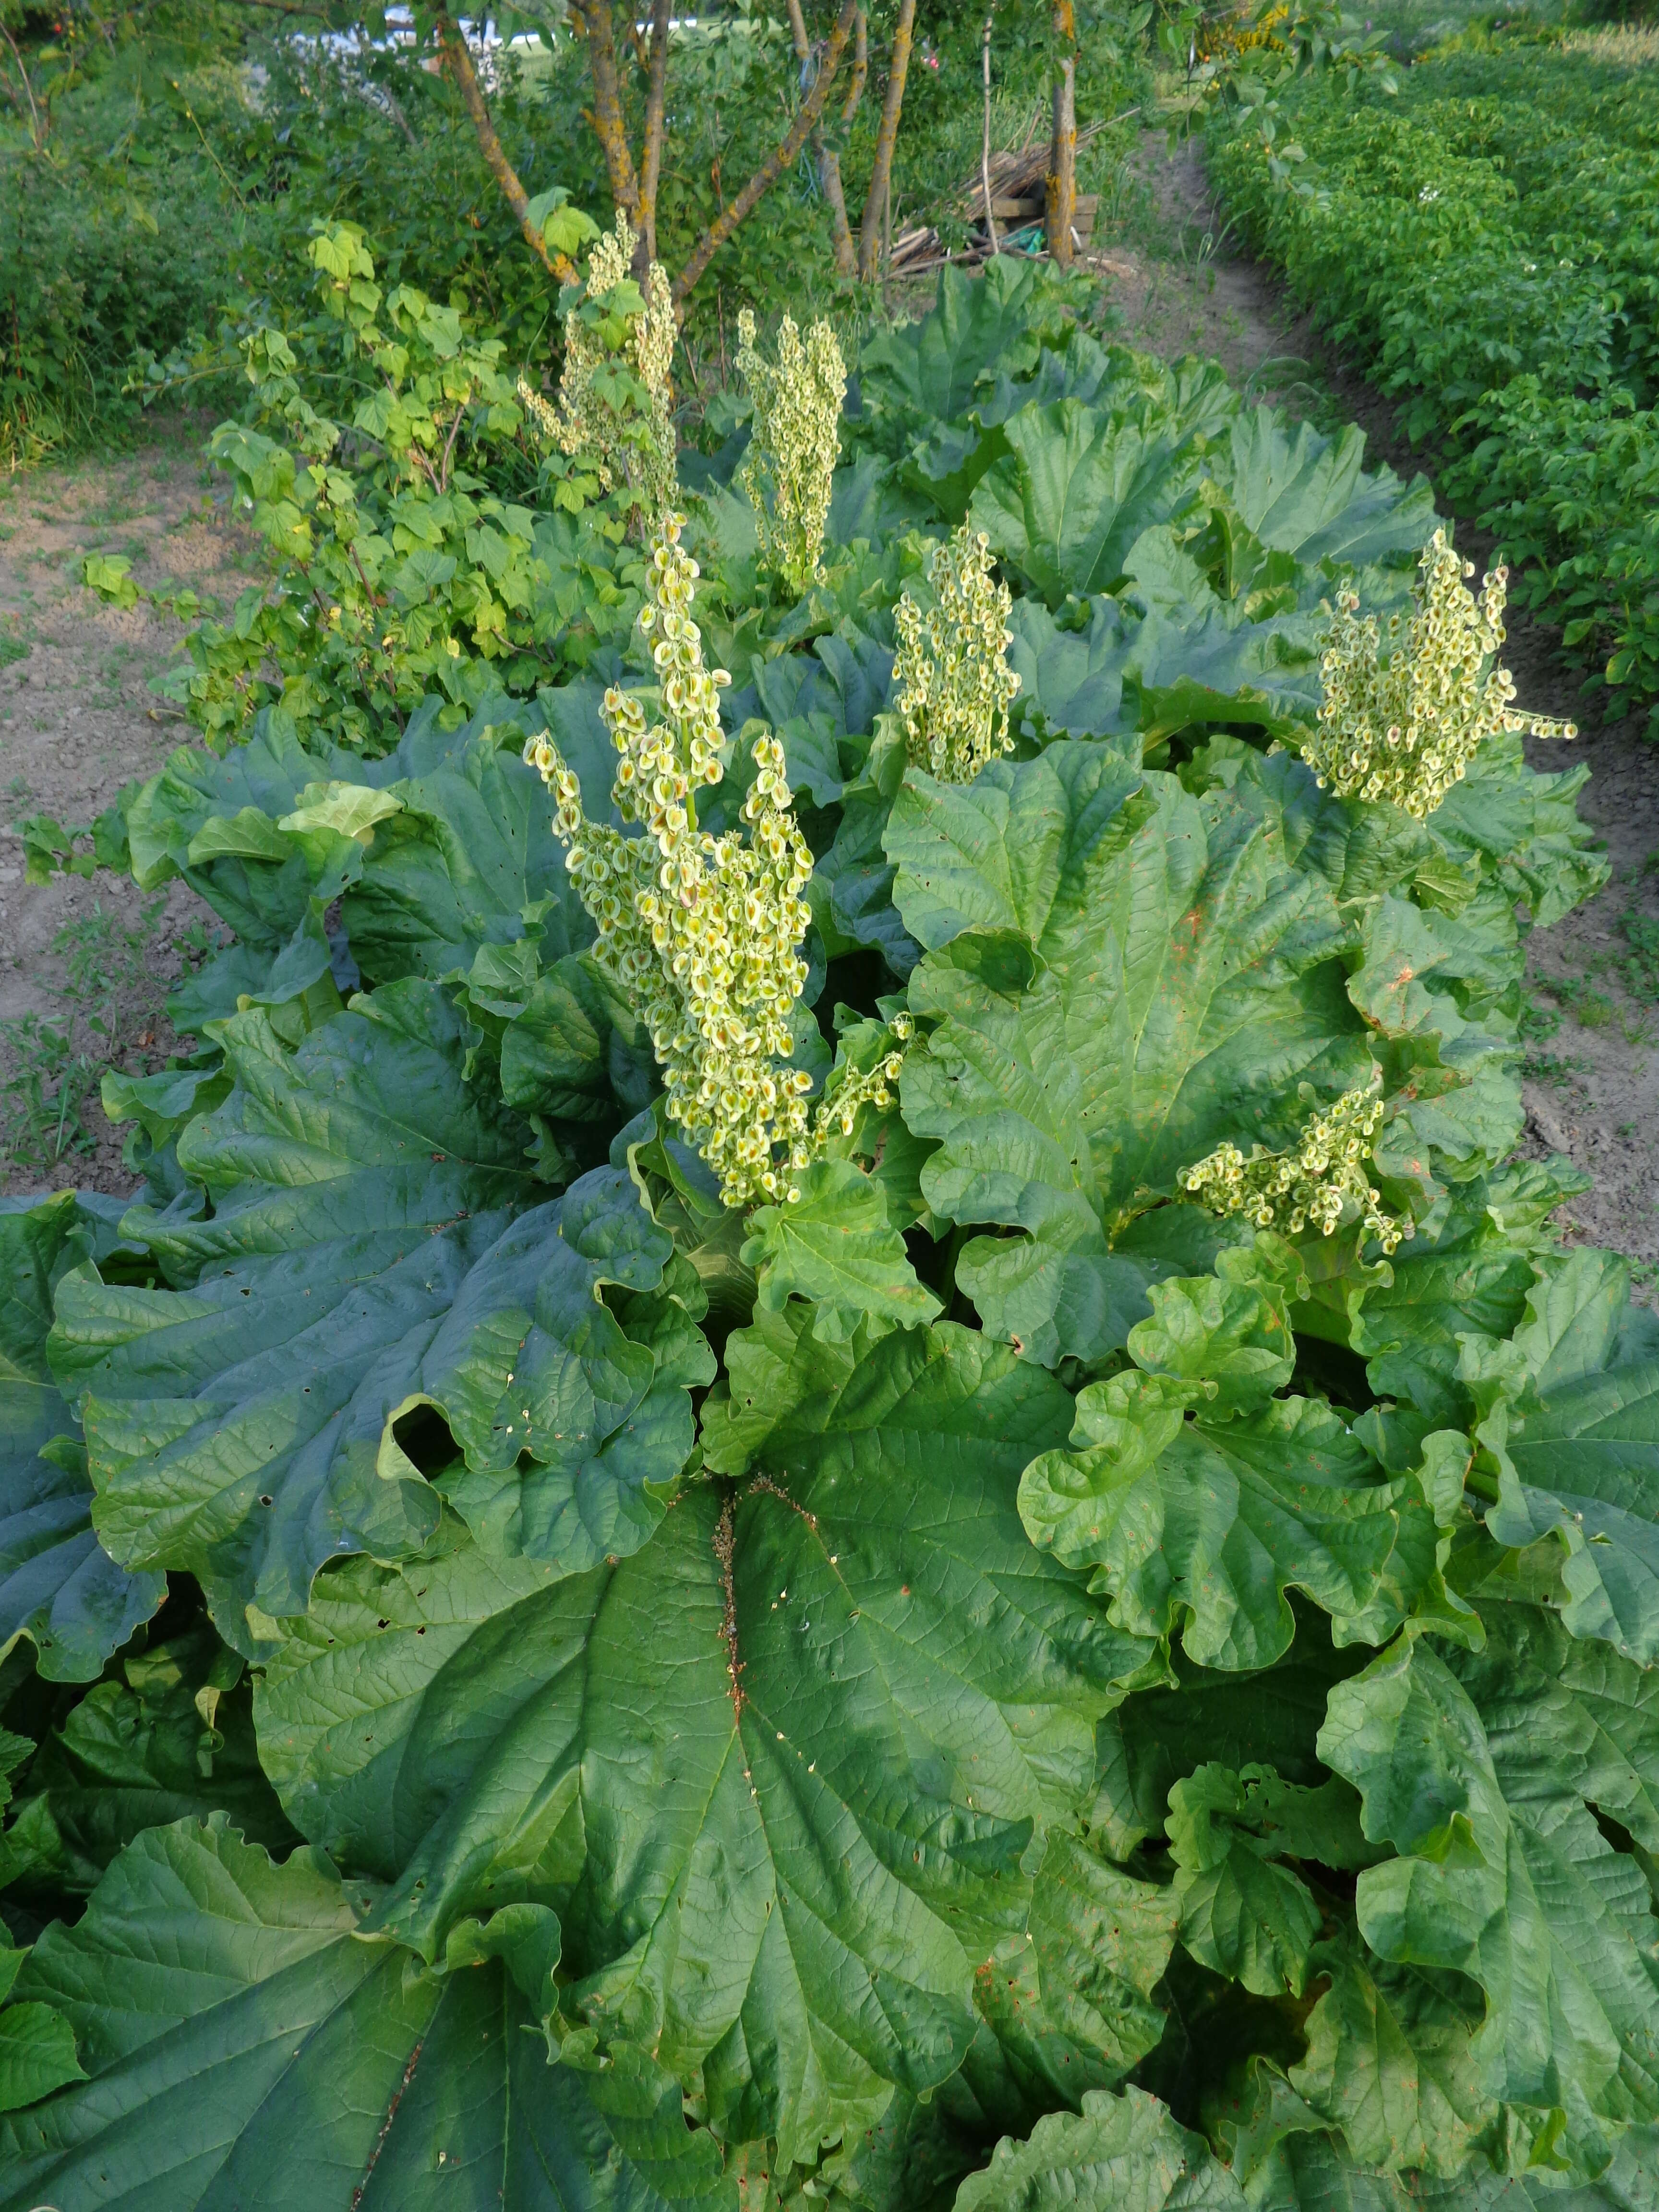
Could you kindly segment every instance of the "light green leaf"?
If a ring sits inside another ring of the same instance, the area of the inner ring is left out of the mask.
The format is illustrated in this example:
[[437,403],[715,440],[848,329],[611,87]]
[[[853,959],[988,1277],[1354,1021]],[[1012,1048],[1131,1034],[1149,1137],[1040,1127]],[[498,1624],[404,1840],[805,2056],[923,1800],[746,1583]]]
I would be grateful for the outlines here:
[[1419,1235],[1395,1252],[1389,1264],[1393,1282],[1367,1287],[1350,1337],[1352,1348],[1366,1359],[1370,1386],[1378,1395],[1399,1400],[1430,1422],[1461,1426],[1468,1419],[1472,1401],[1458,1376],[1460,1335],[1474,1333],[1505,1339],[1521,1321],[1535,1273],[1533,1259],[1494,1213],[1492,1185],[1480,1181],[1455,1194],[1437,1233]]
[[[1486,1518],[1498,1541],[1521,1548],[1553,1534],[1565,1548],[1563,1618],[1572,1634],[1603,1638],[1645,1665],[1659,1657],[1659,1358],[1650,1322],[1627,1302],[1627,1270],[1614,1256],[1581,1248],[1565,1255],[1540,1255],[1523,1319],[1507,1350],[1526,1379],[1519,1397],[1483,1421],[1477,1433],[1492,1449],[1499,1472],[1499,1498]],[[1514,1397],[1508,1382],[1495,1386],[1504,1400]]]
[[[1127,1371],[1084,1389],[1069,1449],[1035,1458],[1020,1481],[1020,1511],[1034,1542],[1072,1565],[1095,1567],[1091,1587],[1111,1595],[1111,1619],[1129,1632],[1156,1636],[1179,1632],[1188,1656],[1204,1667],[1266,1667],[1289,1648],[1295,1626],[1286,1592],[1294,1586],[1331,1616],[1339,1642],[1378,1642],[1420,1603],[1445,1606],[1436,1564],[1436,1525],[1413,1480],[1390,1481],[1343,1419],[1324,1401],[1267,1395],[1288,1373],[1271,1286],[1284,1247],[1224,1256],[1233,1281],[1218,1296],[1199,1280],[1165,1285],[1159,1307],[1183,1318],[1178,1373]],[[1206,1377],[1204,1315],[1212,1308],[1225,1389]],[[1152,1323],[1145,1341],[1156,1357],[1173,1351],[1170,1331]],[[1266,1349],[1228,1348],[1226,1333],[1233,1323]],[[1139,1330],[1129,1340],[1132,1358],[1143,1358]],[[1249,1288],[1254,1263],[1260,1305]]]
[[1322,1915],[1300,1875],[1277,1862],[1284,1856],[1317,1858],[1332,1848],[1322,1832],[1329,1821],[1309,1820],[1310,1834],[1299,1834],[1294,1816],[1300,1809],[1291,1788],[1273,1777],[1206,1764],[1175,1785],[1170,1796],[1169,1842],[1177,1869],[1173,1899],[1179,1911],[1181,1941],[1196,1960],[1261,1996],[1300,1995]]
[[1350,1938],[1318,1946],[1313,1954],[1313,1970],[1329,1984],[1307,2021],[1307,2058],[1289,2072],[1292,2087],[1329,2124],[1341,2130],[1354,2157],[1364,2165],[1391,2173],[1412,2171],[1451,2178],[1466,2169],[1497,2117],[1497,2107],[1483,2088],[1472,2042],[1482,2014],[1478,1992],[1459,1975],[1389,1964],[1374,1958]]
[[1059,1828],[1051,1833],[1034,1886],[1027,1932],[1035,1959],[1042,2009],[1090,2063],[1087,2083],[1073,2074],[1054,2084],[1072,2102],[1084,2088],[1115,2083],[1155,2045],[1164,2027],[1164,2009],[1153,1998],[1173,1948],[1178,1904],[1170,1891],[1136,1878],[1106,1860],[1075,1833]]
[[941,1312],[939,1300],[918,1280],[901,1236],[890,1224],[882,1186],[850,1161],[819,1159],[800,1172],[799,1198],[791,1204],[759,1207],[750,1215],[750,1236],[739,1256],[757,1271],[758,1306],[779,1312],[792,1295],[810,1301],[817,1310],[813,1332],[821,1342],[847,1341],[862,1318],[871,1334],[883,1327],[925,1324]]
[[896,416],[953,422],[968,410],[981,380],[999,367],[1018,371],[1031,367],[1038,349],[1030,325],[1030,310],[1039,273],[1032,262],[1018,257],[994,256],[981,275],[971,280],[963,272],[949,267],[941,271],[936,305],[917,322],[878,332],[867,342],[860,356],[860,391],[866,407]]
[[36,2102],[68,2082],[86,2078],[76,2057],[74,2033],[67,2021],[45,2003],[28,2002],[0,2007],[0,2112],[12,2112]]
[[1075,398],[1028,405],[1002,424],[1009,450],[975,485],[968,511],[971,526],[988,534],[994,549],[1052,609],[1071,594],[1081,598],[1109,590],[1121,579],[1129,550],[1147,527],[1170,520],[1191,503],[1200,469],[1194,441],[1155,421],[1143,428],[1122,417],[1102,415]]
[[1243,2212],[1245,2199],[1227,2170],[1213,2159],[1201,2138],[1180,2127],[1158,2100],[1132,2087],[1118,2096],[1103,2089],[1085,2096],[1080,2114],[1060,2112],[1039,2122],[1027,2142],[1001,2142],[987,2172],[964,2181],[956,2200],[956,2212],[1059,2212],[1063,2206],[1081,2212]]
[[957,1269],[987,1327],[1049,1364],[1067,1353],[1093,1360],[1118,1347],[1143,1311],[1147,1276],[1112,1250],[1133,1215],[1176,1191],[1178,1172],[1224,1139],[1283,1145],[1304,1114],[1298,1083],[1330,1095],[1369,1079],[1370,1055],[1341,974],[1345,928],[1322,880],[1285,872],[1268,823],[1223,790],[1191,799],[1172,777],[1127,785],[1100,748],[1062,743],[1022,767],[994,766],[962,793],[908,778],[888,840],[902,863],[895,893],[909,927],[933,951],[910,981],[911,1006],[937,1024],[907,1060],[901,1087],[906,1123],[939,1145],[921,1171],[924,1196],[945,1219],[1019,1229],[1019,1237],[969,1242]]
[[1211,1413],[1219,1415],[1254,1406],[1289,1383],[1296,1362],[1296,1346],[1287,1315],[1287,1298],[1296,1295],[1301,1272],[1295,1251],[1270,1234],[1258,1235],[1253,1249],[1223,1252],[1217,1259],[1215,1274],[1175,1279],[1148,1288],[1152,1315],[1129,1332],[1127,1348],[1144,1372],[1197,1385]]
[[1234,417],[1226,444],[1209,455],[1206,467],[1251,531],[1267,546],[1291,552],[1309,567],[1328,559],[1358,568],[1403,553],[1417,554],[1433,532],[1436,521],[1431,486],[1420,474],[1407,487],[1386,466],[1371,476],[1362,471],[1365,434],[1350,424],[1328,439],[1304,422],[1290,426],[1277,409],[1259,405]]

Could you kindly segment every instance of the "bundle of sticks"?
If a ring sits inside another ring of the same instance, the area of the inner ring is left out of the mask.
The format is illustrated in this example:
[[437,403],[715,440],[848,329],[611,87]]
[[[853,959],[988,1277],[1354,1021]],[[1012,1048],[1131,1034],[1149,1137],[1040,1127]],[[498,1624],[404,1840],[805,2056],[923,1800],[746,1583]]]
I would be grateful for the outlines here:
[[[1049,145],[1042,127],[1048,118],[1039,108],[1018,145],[991,153],[988,164],[991,207],[999,246],[1030,246],[1030,230],[1044,223]],[[977,173],[946,197],[943,204],[951,216],[970,227],[967,247],[954,255],[945,252],[937,228],[925,224],[912,225],[893,236],[890,267],[894,276],[922,275],[951,260],[971,265],[983,259],[991,249],[986,218],[985,178]],[[1075,202],[1073,245],[1080,251],[1091,241],[1098,196],[1080,193]],[[1078,133],[1079,149],[1110,124],[1103,119]]]

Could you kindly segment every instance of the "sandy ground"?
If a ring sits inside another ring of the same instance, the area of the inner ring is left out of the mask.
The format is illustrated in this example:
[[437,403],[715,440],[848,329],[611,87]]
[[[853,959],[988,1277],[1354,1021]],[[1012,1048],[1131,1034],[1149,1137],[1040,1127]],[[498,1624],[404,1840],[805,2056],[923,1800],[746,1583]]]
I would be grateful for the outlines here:
[[[141,581],[186,580],[228,604],[255,569],[254,548],[234,529],[198,456],[204,425],[187,423],[137,453],[0,483],[0,822],[45,811],[67,823],[88,822],[128,781],[152,774],[190,732],[147,686],[168,661],[178,634],[171,622],[105,608],[75,581],[80,556],[93,549],[128,553]],[[1594,771],[1580,809],[1605,841],[1614,878],[1597,900],[1529,942],[1528,1150],[1565,1152],[1597,1179],[1595,1191],[1570,1209],[1577,1234],[1632,1256],[1646,1286],[1659,1279],[1659,935],[1644,965],[1631,933],[1659,930],[1659,751],[1640,738],[1637,718],[1605,723],[1559,657],[1549,629],[1517,617],[1506,653],[1526,706],[1579,720],[1584,734],[1577,746],[1533,745],[1540,768],[1586,758]],[[179,884],[151,899],[107,876],[26,886],[19,842],[0,836],[0,1193],[78,1182],[118,1192],[134,1187],[97,1103],[96,1064],[155,1067],[176,1047],[161,1011],[167,988],[213,919]],[[1236,254],[1193,149],[1170,156],[1162,135],[1148,133],[1137,160],[1144,244],[1103,243],[1093,261],[1108,285],[1120,335],[1153,351],[1212,353],[1239,383],[1324,422],[1355,419],[1367,430],[1371,455],[1410,475],[1421,463],[1394,437],[1392,411],[1287,308],[1272,274]],[[84,1113],[60,1121],[55,1077],[34,1097],[43,1024],[64,1036],[88,1087]],[[1459,537],[1477,559],[1491,548],[1467,527]]]

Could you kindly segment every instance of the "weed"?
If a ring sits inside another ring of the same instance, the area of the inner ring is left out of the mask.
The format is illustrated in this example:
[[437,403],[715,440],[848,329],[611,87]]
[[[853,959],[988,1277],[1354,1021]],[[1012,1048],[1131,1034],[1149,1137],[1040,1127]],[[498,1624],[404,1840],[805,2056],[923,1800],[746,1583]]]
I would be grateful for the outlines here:
[[1546,1053],[1539,1054],[1528,1053],[1523,1056],[1522,1072],[1524,1079],[1548,1084],[1559,1088],[1569,1088],[1576,1077],[1589,1071],[1589,1064],[1584,1060]]
[[0,1035],[17,1065],[0,1088],[0,1103],[4,1108],[3,1125],[0,1125],[0,1159],[30,1167],[49,1169],[67,1153],[90,1152],[93,1142],[82,1121],[82,1111],[94,1079],[96,1064],[89,1054],[73,1054],[70,1031],[31,1012],[20,1018],[0,1020]]
[[1523,1040],[1545,1041],[1555,1036],[1560,1028],[1562,1018],[1559,1011],[1540,1006],[1534,1001],[1524,1006],[1518,1021],[1519,1034]]
[[1616,960],[1616,971],[1626,992],[1637,1000],[1659,1004],[1659,918],[1631,909],[1620,917],[1620,928],[1630,949]]

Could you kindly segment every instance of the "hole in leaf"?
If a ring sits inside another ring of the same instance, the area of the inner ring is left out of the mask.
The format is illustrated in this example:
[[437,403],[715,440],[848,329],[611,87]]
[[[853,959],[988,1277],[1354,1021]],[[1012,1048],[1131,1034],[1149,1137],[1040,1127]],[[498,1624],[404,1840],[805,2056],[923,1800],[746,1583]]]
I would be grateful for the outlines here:
[[452,1468],[461,1455],[446,1421],[435,1407],[421,1404],[398,1417],[392,1425],[392,1439],[419,1473],[428,1479]]

